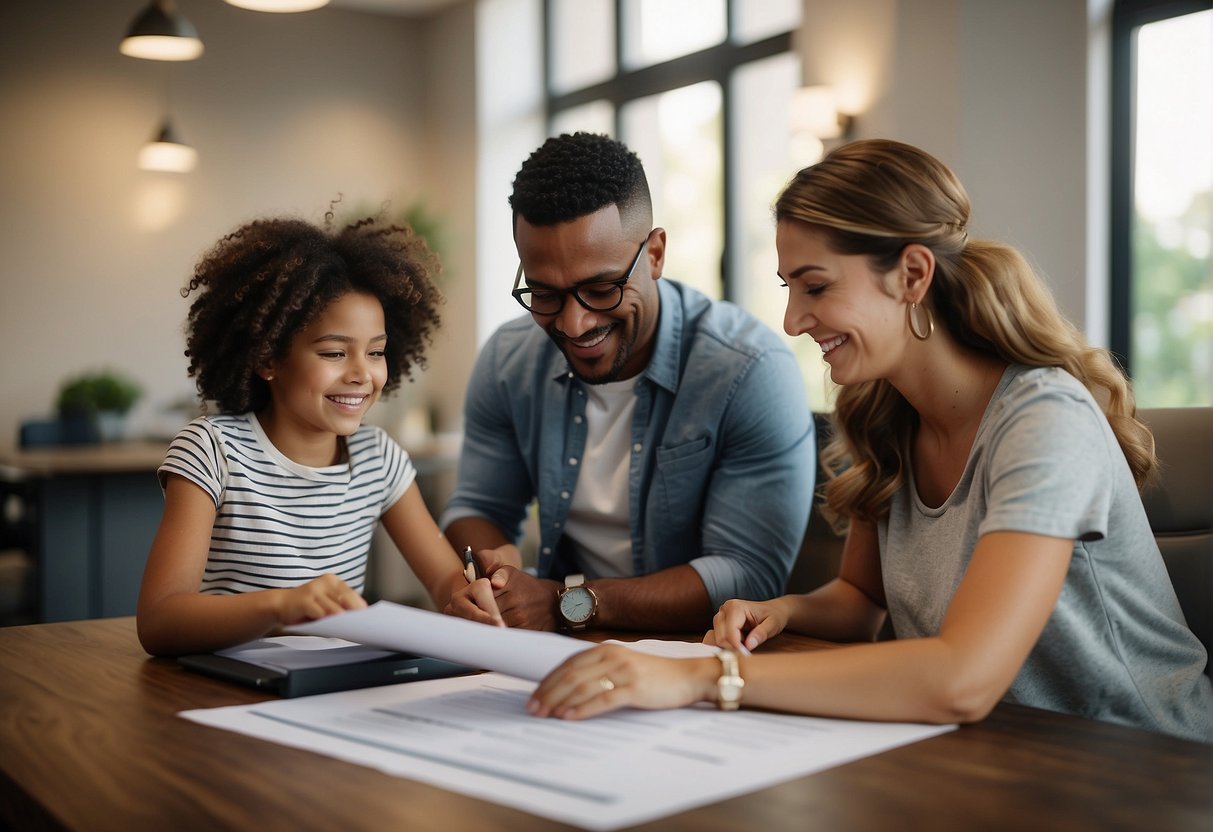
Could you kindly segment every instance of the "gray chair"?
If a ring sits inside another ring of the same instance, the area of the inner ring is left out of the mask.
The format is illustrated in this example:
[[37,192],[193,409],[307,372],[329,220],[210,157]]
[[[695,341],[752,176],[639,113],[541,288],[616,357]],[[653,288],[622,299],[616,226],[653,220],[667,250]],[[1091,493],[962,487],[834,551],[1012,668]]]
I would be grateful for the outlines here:
[[[1142,409],[1137,415],[1153,432],[1161,468],[1161,481],[1143,492],[1143,503],[1188,625],[1209,651],[1213,654],[1213,407]],[[1213,671],[1212,663],[1206,666],[1206,673]]]
[[[819,500],[815,497],[800,550],[785,588],[786,593],[806,593],[828,582],[838,575],[844,538],[834,531],[822,513]],[[829,414],[814,412],[818,458],[816,476],[816,486],[819,492],[825,481],[825,477],[820,461],[820,451],[827,444],[832,430]]]

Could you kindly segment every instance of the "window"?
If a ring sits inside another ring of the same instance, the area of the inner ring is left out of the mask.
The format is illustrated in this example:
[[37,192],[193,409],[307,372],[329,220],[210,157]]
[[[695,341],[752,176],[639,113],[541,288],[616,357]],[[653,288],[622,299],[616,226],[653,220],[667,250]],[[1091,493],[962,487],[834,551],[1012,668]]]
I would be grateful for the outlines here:
[[643,159],[654,201],[655,221],[667,230],[667,256],[675,278],[715,298],[723,295],[721,258],[724,247],[722,88],[716,81],[709,80],[626,102],[620,109],[623,140]]
[[1140,407],[1212,405],[1213,401],[1213,258],[1209,255],[1213,238],[1213,3],[1166,0],[1122,0],[1116,4],[1113,23],[1112,270],[1111,345],[1131,374]]
[[[788,119],[792,95],[801,84],[801,62],[792,45],[792,33],[801,23],[801,0],[545,0],[547,59],[545,65],[549,134],[586,130],[618,136],[642,158],[650,182],[656,222],[668,231],[667,275],[708,295],[740,303],[781,334],[785,297],[778,282],[771,206],[777,194],[799,167]],[[826,408],[824,366],[815,345],[807,339],[787,339],[802,361],[814,409]]]

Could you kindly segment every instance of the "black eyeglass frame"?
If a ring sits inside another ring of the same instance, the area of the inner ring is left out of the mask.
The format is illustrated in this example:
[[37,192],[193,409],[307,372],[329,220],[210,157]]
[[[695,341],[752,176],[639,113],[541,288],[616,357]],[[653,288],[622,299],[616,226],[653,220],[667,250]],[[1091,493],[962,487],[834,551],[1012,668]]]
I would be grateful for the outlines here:
[[[587,282],[564,290],[550,289],[541,290],[560,295],[560,301],[556,309],[550,312],[537,311],[524,302],[523,295],[533,293],[532,288],[519,286],[524,275],[522,263],[518,265],[514,286],[511,292],[512,297],[525,309],[533,314],[548,316],[558,315],[563,309],[568,296],[572,295],[584,309],[594,312],[607,312],[612,311],[621,305],[624,295],[623,289],[634,273],[652,235],[651,229],[642,242],[629,268],[623,277],[613,280]],[[617,300],[609,307],[592,307],[580,294],[582,290],[591,287],[605,287],[614,286],[619,290]]]

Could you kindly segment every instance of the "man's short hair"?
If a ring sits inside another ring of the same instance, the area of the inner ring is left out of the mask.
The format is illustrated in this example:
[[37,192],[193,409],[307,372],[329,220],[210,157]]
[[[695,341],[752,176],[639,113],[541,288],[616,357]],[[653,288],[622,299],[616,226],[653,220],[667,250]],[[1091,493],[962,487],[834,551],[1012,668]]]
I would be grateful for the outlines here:
[[651,200],[646,176],[640,158],[623,144],[607,136],[582,132],[549,138],[523,163],[513,182],[513,191],[509,199],[515,220],[520,216],[533,226],[549,226],[578,219],[612,204],[616,205],[625,224],[651,225]]

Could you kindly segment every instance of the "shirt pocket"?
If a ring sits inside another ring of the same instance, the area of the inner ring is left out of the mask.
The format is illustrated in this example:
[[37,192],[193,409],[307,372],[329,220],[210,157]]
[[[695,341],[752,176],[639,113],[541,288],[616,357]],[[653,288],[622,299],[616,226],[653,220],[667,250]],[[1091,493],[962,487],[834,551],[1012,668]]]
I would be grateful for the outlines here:
[[710,445],[710,437],[704,436],[671,447],[659,447],[656,453],[656,460],[659,473],[667,472],[676,473],[697,465],[705,464],[700,458]]
[[714,457],[710,436],[703,436],[672,447],[658,448],[656,455],[656,488],[665,523],[670,527],[697,529],[700,524],[703,499],[709,480],[709,473]]

